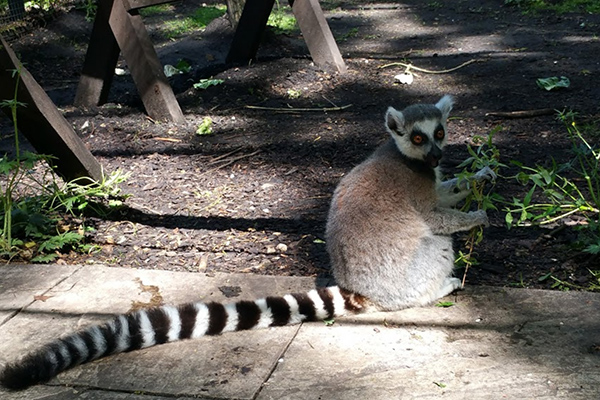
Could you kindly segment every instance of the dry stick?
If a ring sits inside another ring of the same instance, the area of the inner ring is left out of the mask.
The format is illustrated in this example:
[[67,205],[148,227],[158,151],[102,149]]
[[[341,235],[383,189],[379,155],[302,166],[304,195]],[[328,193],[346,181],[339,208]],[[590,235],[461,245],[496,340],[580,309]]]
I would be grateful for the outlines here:
[[401,62],[397,62],[383,65],[379,67],[381,69],[393,66],[402,66],[410,70],[414,70],[425,73],[432,74],[443,74],[452,72],[464,67],[470,64],[483,61],[484,60],[478,59],[473,59],[463,63],[456,67],[444,70],[438,71],[429,70],[417,67],[411,64]]
[[257,150],[257,151],[247,154],[242,155],[235,157],[232,158],[223,164],[204,172],[199,175],[201,176],[216,171],[234,163],[234,162],[244,158],[250,157],[257,154],[261,152],[261,150]]
[[344,110],[352,106],[352,103],[347,105],[338,107],[312,108],[281,108],[267,107],[246,105],[245,108],[259,110],[272,111],[285,113],[298,112],[324,112],[339,111]]
[[209,161],[207,163],[208,165],[212,165],[215,164],[223,159],[228,157],[238,152],[244,148],[242,147],[240,147],[231,151],[221,155],[213,158]]
[[524,110],[520,111],[502,112],[490,112],[485,114],[485,116],[499,117],[504,118],[527,118],[541,116],[549,115],[553,115],[557,112],[555,109],[545,108],[547,109]]

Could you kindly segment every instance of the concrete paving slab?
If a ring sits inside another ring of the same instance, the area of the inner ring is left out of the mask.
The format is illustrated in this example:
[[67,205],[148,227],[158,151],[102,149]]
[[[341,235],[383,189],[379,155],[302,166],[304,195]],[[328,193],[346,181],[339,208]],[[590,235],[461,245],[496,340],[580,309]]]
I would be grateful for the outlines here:
[[33,297],[42,295],[61,281],[70,276],[78,270],[81,266],[51,265],[30,265],[10,264],[0,266],[0,325],[22,308],[31,304],[37,300]]
[[501,399],[600,399],[600,295],[589,293],[573,293],[474,287],[449,298],[456,304],[449,308],[429,307],[341,319],[332,326],[305,323],[257,399],[371,399]]
[[[196,274],[86,266],[81,268],[47,293],[44,301],[36,301],[0,328],[0,337],[11,339],[0,341],[0,363],[13,359],[26,350],[44,343],[48,340],[92,323],[107,319],[110,315],[125,312],[140,304],[175,303],[200,300],[233,301],[307,290],[314,286],[311,278],[261,277],[246,275],[217,274],[213,276]],[[149,394],[172,396],[186,395],[213,398],[253,398],[300,327],[296,326],[261,331],[232,333],[221,336],[170,344],[112,357],[80,367],[60,375],[54,383],[87,387],[109,391],[142,392]],[[3,399],[21,398],[19,394],[2,394]],[[33,274],[35,268],[26,271]]]

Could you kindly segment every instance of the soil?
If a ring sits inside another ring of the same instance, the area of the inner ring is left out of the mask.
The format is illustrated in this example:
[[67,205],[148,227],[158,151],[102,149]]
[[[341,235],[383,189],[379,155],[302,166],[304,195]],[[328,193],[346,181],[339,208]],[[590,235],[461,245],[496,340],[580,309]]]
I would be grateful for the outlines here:
[[[173,2],[170,12],[144,18],[162,63],[175,65],[182,58],[192,66],[191,72],[170,79],[187,121],[180,125],[152,120],[145,113],[130,75],[115,76],[108,104],[89,110],[72,106],[91,28],[80,9],[59,13],[55,18],[12,43],[14,50],[64,114],[107,172],[118,170],[130,175],[120,187],[130,196],[125,207],[106,218],[90,217],[86,223],[96,229],[86,235],[100,250],[89,255],[61,254],[61,263],[103,263],[116,266],[211,273],[217,271],[328,277],[328,259],[323,241],[328,202],[341,176],[370,154],[386,137],[382,118],[388,106],[399,108],[418,102],[435,102],[446,92],[456,98],[443,165],[445,173],[454,174],[476,138],[497,129],[494,140],[505,165],[493,190],[507,199],[523,197],[528,189],[511,178],[518,170],[509,161],[516,160],[530,166],[565,162],[572,158],[566,127],[552,115],[515,119],[491,117],[487,113],[542,109],[573,110],[579,114],[578,121],[592,127],[600,121],[599,42],[600,16],[581,13],[560,15],[546,11],[529,16],[499,0],[465,0],[454,2],[336,2],[322,2],[326,16],[349,70],[344,75],[314,66],[299,32],[280,34],[269,28],[254,62],[240,67],[224,63],[233,32],[225,16],[216,20],[203,30],[172,40],[161,34],[165,18],[188,15],[208,0]],[[507,229],[501,204],[498,211],[489,211],[491,226],[485,230],[483,240],[475,249],[478,264],[468,271],[466,284],[549,288],[555,281],[539,279],[549,273],[576,285],[586,286],[591,277],[588,269],[598,270],[598,260],[573,247],[578,235],[572,224]],[[414,83],[402,86],[393,79],[405,68],[385,64],[408,61],[427,70],[448,70],[471,60],[478,61],[444,74],[415,73]],[[536,86],[536,78],[567,75],[572,83],[567,90],[545,91]],[[350,107],[334,112],[289,112],[249,109],[246,105],[279,108]],[[224,83],[199,91],[191,86],[201,78],[224,79]],[[212,135],[198,135],[195,131],[206,116],[212,119]],[[11,133],[8,119],[1,120],[2,134]],[[456,235],[456,250],[463,248],[465,235]],[[118,67],[128,70],[122,59]]]

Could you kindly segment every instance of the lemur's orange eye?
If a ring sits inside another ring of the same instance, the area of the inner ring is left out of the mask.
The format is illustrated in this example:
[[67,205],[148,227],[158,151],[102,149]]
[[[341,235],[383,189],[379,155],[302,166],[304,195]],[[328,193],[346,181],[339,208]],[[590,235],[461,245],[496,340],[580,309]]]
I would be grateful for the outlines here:
[[435,132],[435,138],[439,140],[442,140],[444,138],[445,134],[444,130],[442,129],[440,129]]
[[421,135],[413,135],[411,138],[412,143],[416,145],[420,145],[424,143],[424,137]]

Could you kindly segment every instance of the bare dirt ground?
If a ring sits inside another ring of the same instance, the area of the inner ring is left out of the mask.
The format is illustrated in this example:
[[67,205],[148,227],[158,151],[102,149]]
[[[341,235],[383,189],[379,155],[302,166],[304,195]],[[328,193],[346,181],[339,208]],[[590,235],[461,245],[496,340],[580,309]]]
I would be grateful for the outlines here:
[[[91,218],[86,222],[95,228],[88,238],[101,249],[91,255],[63,254],[61,263],[99,262],[128,267],[204,272],[223,271],[286,275],[327,276],[328,264],[323,238],[328,202],[339,179],[386,138],[382,118],[389,105],[400,108],[415,102],[434,102],[447,92],[457,99],[449,129],[450,141],[442,166],[449,175],[455,173],[475,135],[485,136],[494,129],[500,129],[493,139],[506,165],[513,159],[532,166],[568,161],[572,156],[564,124],[551,115],[524,119],[499,119],[485,116],[490,112],[549,108],[575,110],[588,125],[600,121],[599,39],[600,19],[598,15],[540,13],[528,16],[498,0],[442,2],[406,1],[398,2],[361,3],[348,1],[322,3],[329,23],[348,66],[347,74],[325,72],[313,65],[299,32],[288,34],[267,32],[256,62],[246,66],[227,66],[224,61],[233,33],[225,17],[213,21],[206,29],[171,41],[161,34],[163,16],[149,16],[145,20],[163,64],[173,64],[184,58],[193,70],[170,80],[187,119],[185,126],[153,121],[146,116],[130,76],[116,76],[109,104],[93,109],[76,109],[72,105],[91,27],[80,10],[64,13],[11,45],[107,171],[120,170],[131,175],[121,187],[130,195],[126,208],[105,219]],[[468,272],[467,284],[512,285],[547,288],[553,282],[537,280],[548,272],[584,286],[599,261],[570,246],[577,236],[572,228],[506,228],[503,211],[489,213],[492,225],[475,251],[480,264]],[[404,60],[429,70],[446,70],[471,60],[479,61],[447,74],[418,73],[412,85],[400,85],[392,78],[404,68],[380,66]],[[517,172],[514,168],[501,169],[495,191],[506,198],[522,197],[527,190],[510,177]],[[353,105],[341,111],[281,113],[248,109],[247,105],[274,107],[324,107]],[[565,75],[571,79],[570,89],[548,92],[536,87],[536,78]],[[189,0],[173,4],[173,13],[182,17],[201,5],[201,1]],[[193,88],[192,83],[211,76],[225,82],[202,91]],[[200,136],[194,132],[205,116],[213,120],[213,134]],[[0,130],[11,132],[7,119],[2,119]],[[456,236],[457,250],[463,245],[464,236]]]

